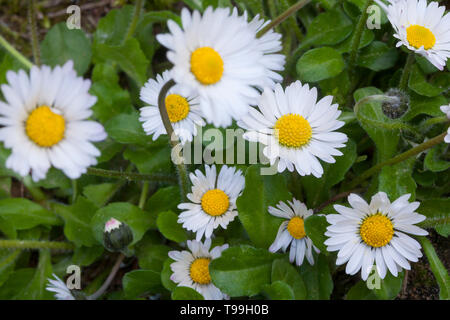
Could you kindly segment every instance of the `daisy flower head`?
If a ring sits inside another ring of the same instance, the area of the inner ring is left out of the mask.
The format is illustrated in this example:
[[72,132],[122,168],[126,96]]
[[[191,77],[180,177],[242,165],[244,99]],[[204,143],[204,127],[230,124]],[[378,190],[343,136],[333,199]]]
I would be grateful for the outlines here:
[[278,172],[283,172],[286,168],[292,172],[295,168],[298,173],[303,176],[311,174],[318,178],[322,176],[324,171],[318,159],[330,163],[336,162],[333,156],[343,155],[337,148],[344,147],[348,137],[343,133],[333,131],[343,126],[345,122],[336,120],[342,112],[338,110],[338,105],[332,103],[333,96],[326,96],[317,102],[317,89],[306,84],[302,85],[299,80],[289,85],[284,92],[281,85],[277,84],[274,90],[266,88],[260,97],[258,105],[259,110],[251,108],[249,114],[238,121],[238,125],[248,131],[242,136],[248,140],[265,145],[263,152],[273,166],[278,160]]
[[275,240],[269,248],[270,252],[274,253],[281,249],[282,249],[284,253],[290,244],[290,251],[289,258],[291,263],[295,262],[297,266],[301,266],[305,257],[311,265],[314,265],[314,260],[312,250],[313,248],[318,254],[320,251],[313,244],[311,239],[306,236],[304,225],[304,220],[313,214],[313,210],[307,208],[305,204],[294,198],[292,202],[288,200],[288,205],[284,202],[280,201],[276,207],[269,206],[268,210],[271,215],[286,219],[280,226]]
[[245,184],[245,179],[241,171],[234,168],[223,165],[218,175],[216,173],[216,167],[205,165],[205,175],[199,169],[189,175],[192,183],[192,193],[187,194],[187,198],[192,202],[178,204],[178,209],[185,210],[179,214],[178,223],[182,223],[184,228],[191,231],[196,232],[196,240],[200,241],[203,235],[207,238],[211,237],[213,231],[220,226],[225,229],[230,222],[237,216],[236,203],[237,198],[241,193]]
[[100,156],[100,151],[91,143],[104,140],[106,136],[103,126],[95,121],[85,120],[93,114],[91,108],[95,103],[97,99],[88,93],[91,82],[78,76],[73,68],[73,62],[69,61],[63,66],[58,66],[52,69],[48,66],[32,67],[29,76],[22,69],[17,72],[8,71],[6,75],[8,83],[1,86],[2,93],[7,102],[0,101],[0,139],[8,149],[12,149],[12,153],[6,161],[6,167],[24,176],[31,174],[34,182],[45,178],[48,170],[52,166],[63,171],[65,175],[72,179],[76,179],[86,172],[88,167],[97,163],[96,157]]
[[[446,114],[447,117],[450,121],[450,105],[445,105],[440,107],[441,111]],[[447,134],[444,139],[444,140],[446,143],[450,143],[450,126],[447,130]]]
[[208,7],[202,15],[197,11],[190,13],[186,8],[181,11],[181,26],[170,19],[167,23],[170,33],[157,35],[158,41],[168,49],[167,58],[173,65],[171,71],[175,82],[192,89],[199,94],[200,105],[207,121],[218,127],[225,127],[230,125],[233,119],[239,119],[248,112],[248,107],[259,94],[257,87],[273,86],[276,81],[281,81],[281,76],[275,72],[283,70],[285,59],[283,55],[275,53],[281,50],[280,34],[270,31],[261,37],[256,37],[257,32],[268,23],[256,16],[252,21],[248,22],[246,13],[240,17],[235,7],[231,12],[229,8],[216,8]]
[[450,54],[450,13],[445,14],[446,8],[433,1],[428,4],[426,0],[391,0],[388,6],[379,0],[375,0],[384,10],[395,31],[394,37],[398,39],[397,47],[404,45],[410,50],[423,56],[438,69],[442,71]]
[[48,279],[48,284],[46,288],[47,291],[54,292],[55,294],[55,298],[58,300],[76,300],[74,296],[72,294],[70,290],[62,280],[54,274],[53,275],[54,279]]
[[328,251],[338,251],[336,264],[341,265],[347,262],[346,274],[354,275],[361,269],[362,280],[366,280],[371,271],[374,263],[379,276],[384,279],[388,269],[395,277],[402,269],[411,270],[409,261],[416,262],[422,256],[420,243],[405,233],[423,236],[428,234],[428,232],[414,225],[422,221],[427,217],[414,212],[419,206],[419,202],[409,202],[410,194],[405,194],[391,203],[385,192],[379,192],[371,198],[370,204],[355,194],[350,194],[348,198],[351,208],[339,205],[333,205],[338,214],[330,214],[326,216],[330,224],[325,234],[328,238],[325,242]]
[[[175,134],[179,137],[182,143],[192,141],[193,137],[197,135],[197,126],[204,126],[205,124],[199,104],[198,98],[191,90],[176,85],[170,88],[165,98],[165,104],[167,112]],[[143,123],[143,128],[147,135],[153,135],[153,140],[155,140],[161,135],[167,133],[161,118],[158,105],[158,98],[162,87],[171,79],[169,71],[165,71],[161,75],[157,75],[155,79],[149,79],[140,92],[140,99],[148,105],[140,109],[140,116],[139,120]]]
[[188,240],[187,244],[189,251],[185,250],[181,251],[170,251],[168,254],[171,259],[176,260],[170,266],[173,273],[170,278],[174,282],[181,286],[189,287],[202,294],[205,300],[217,300],[228,299],[227,295],[223,293],[212,283],[209,271],[209,265],[211,261],[221,256],[222,251],[228,248],[227,244],[221,246],[217,246],[210,250],[211,244],[211,239],[207,238],[204,243],[194,240]]

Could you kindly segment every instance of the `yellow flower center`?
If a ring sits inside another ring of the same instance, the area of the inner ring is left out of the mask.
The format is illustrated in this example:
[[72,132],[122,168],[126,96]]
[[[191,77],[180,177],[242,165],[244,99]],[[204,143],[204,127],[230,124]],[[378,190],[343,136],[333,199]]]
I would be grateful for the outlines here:
[[27,136],[35,143],[41,147],[51,147],[59,142],[64,138],[65,128],[65,121],[63,116],[55,113],[46,105],[42,105],[33,110],[28,117],[25,128]]
[[307,120],[300,115],[296,114],[286,114],[279,118],[276,123],[274,128],[275,130],[275,135],[279,141],[281,145],[292,148],[299,148],[308,143],[312,135],[312,129],[310,125]]
[[189,105],[187,99],[177,94],[169,94],[165,99],[165,104],[166,108],[169,118],[169,120],[173,123],[180,121],[186,118],[190,110]]
[[190,276],[193,281],[199,284],[201,284],[205,285],[210,283],[211,279],[209,271],[209,265],[211,260],[208,258],[196,258],[192,263],[190,267]]
[[375,248],[382,247],[389,243],[392,238],[394,234],[394,230],[393,225],[389,218],[384,215],[380,213],[375,214],[370,216],[363,220],[359,230],[362,240],[368,245]]
[[427,50],[433,47],[436,41],[434,34],[427,28],[419,25],[412,25],[407,28],[407,40],[412,47],[418,49],[422,46]]
[[217,82],[221,79],[223,72],[223,61],[221,57],[218,52],[213,49],[209,47],[201,47],[192,52],[190,61],[191,67],[191,71],[199,82],[205,85],[213,84]]
[[219,189],[213,189],[206,192],[203,196],[201,200],[201,204],[203,211],[212,216],[219,216],[223,214],[228,210],[229,206],[229,198],[225,192]]
[[304,227],[304,219],[298,216],[294,216],[289,222],[287,228],[288,231],[293,238],[297,239],[301,239],[306,236],[305,230]]

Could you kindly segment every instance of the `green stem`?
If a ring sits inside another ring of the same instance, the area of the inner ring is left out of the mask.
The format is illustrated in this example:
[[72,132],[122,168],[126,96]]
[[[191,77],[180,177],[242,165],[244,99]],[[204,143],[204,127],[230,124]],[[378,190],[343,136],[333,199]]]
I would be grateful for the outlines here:
[[446,116],[442,116],[440,117],[430,118],[424,121],[423,122],[420,126],[423,127],[425,127],[440,123],[443,123],[449,121],[449,120]]
[[137,23],[139,19],[143,3],[143,1],[141,0],[136,0],[134,12],[133,17],[128,29],[127,34],[125,38],[125,41],[131,37],[132,37],[135,31]]
[[450,299],[450,278],[447,270],[439,258],[431,242],[425,237],[419,237],[418,239],[420,242],[426,255],[432,271],[439,285],[440,289],[440,298],[444,300]]
[[[168,115],[167,110],[165,104],[165,98],[167,94],[171,87],[175,85],[174,80],[169,80],[161,89],[159,93],[158,100],[158,105],[162,121],[168,135],[169,141],[173,148],[178,148],[180,144],[179,140],[174,131]],[[183,159],[179,158],[178,157],[176,165],[178,176],[180,188],[182,195],[182,199],[186,199],[186,197],[189,191],[189,185],[188,174],[187,169],[183,162]]]
[[257,38],[261,37],[262,36],[271,29],[274,28],[280,24],[288,18],[297,11],[309,3],[312,0],[301,0],[296,3],[290,7],[274,19],[257,33]]
[[380,170],[385,166],[392,165],[401,162],[426,150],[430,148],[443,141],[445,136],[447,132],[441,134],[431,139],[430,139],[415,147],[388,160],[378,164],[372,167],[361,174],[346,187],[347,190],[350,190],[357,186],[363,182],[374,174]]
[[91,175],[104,177],[109,178],[122,179],[132,181],[150,181],[170,183],[176,183],[176,178],[172,176],[165,174],[144,174],[128,172],[116,171],[90,167],[87,170],[87,174]]
[[149,189],[149,182],[147,181],[146,180],[143,184],[139,201],[138,207],[141,209],[143,209],[145,205],[147,197],[147,196]]
[[412,67],[415,61],[414,52],[410,52],[405,63],[399,83],[398,88],[404,91],[406,91],[408,84],[409,77],[411,70]]
[[27,189],[31,195],[33,199],[39,202],[46,200],[46,196],[44,192],[38,187],[35,186],[32,181],[30,177],[31,176],[25,176],[22,181],[23,184]]
[[357,24],[355,31],[351,40],[350,48],[349,61],[348,59],[349,70],[351,71],[355,64],[360,43],[363,31],[367,20],[368,14],[367,9],[372,2],[372,0],[366,0],[360,17]]
[[3,249],[44,249],[65,250],[70,251],[75,248],[73,244],[68,242],[45,241],[37,240],[13,240],[7,239],[5,240],[0,240],[0,248]]
[[4,38],[0,35],[0,46],[1,46],[10,54],[27,68],[30,69],[33,65],[30,61],[19,52]]
[[40,52],[38,35],[36,18],[35,13],[36,9],[35,0],[29,0],[28,11],[28,22],[30,26],[31,40],[32,49],[35,65],[40,66],[41,65]]
[[76,202],[78,190],[77,185],[77,180],[72,180],[72,203],[75,203]]

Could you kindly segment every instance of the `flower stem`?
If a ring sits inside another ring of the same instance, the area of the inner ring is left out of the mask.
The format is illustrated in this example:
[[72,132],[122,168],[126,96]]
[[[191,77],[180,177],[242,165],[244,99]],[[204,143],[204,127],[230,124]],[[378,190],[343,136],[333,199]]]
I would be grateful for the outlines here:
[[143,174],[137,173],[116,171],[90,167],[87,170],[87,174],[97,176],[127,180],[132,181],[150,181],[170,183],[176,183],[175,177],[165,174]]
[[29,0],[28,11],[28,22],[30,26],[31,40],[32,50],[35,64],[39,66],[41,65],[40,52],[38,34],[37,29],[37,25],[35,13],[36,9],[35,0]]
[[348,185],[346,189],[350,190],[352,189],[383,168],[384,166],[393,165],[403,161],[424,151],[434,146],[443,141],[445,136],[448,132],[443,132],[443,133],[433,138],[428,140],[417,146],[386,161],[380,163],[372,167],[361,174],[354,180]]
[[110,273],[107,278],[103,284],[95,293],[90,296],[87,297],[88,300],[95,300],[99,298],[107,289],[113,280],[116,275],[125,256],[123,253],[120,253]]
[[410,52],[405,63],[399,83],[398,88],[404,91],[406,91],[408,84],[409,76],[413,65],[415,60],[414,53],[412,52]]
[[[175,85],[175,81],[171,79],[161,88],[158,98],[158,105],[163,124],[165,128],[169,138],[172,148],[179,148],[180,142],[174,131],[168,115],[167,110],[165,104],[165,98],[167,94],[171,87]],[[182,199],[186,199],[186,197],[189,191],[189,185],[188,174],[187,169],[182,160],[177,153],[176,165],[178,176]]]
[[366,0],[356,27],[355,31],[351,40],[350,48],[349,61],[348,59],[349,70],[351,71],[355,64],[360,43],[362,34],[367,20],[368,14],[367,9],[372,2],[372,0]]
[[20,240],[4,239],[0,241],[0,248],[3,249],[44,249],[65,250],[70,251],[74,249],[74,244],[67,242],[46,241],[36,240]]
[[46,200],[46,196],[44,192],[38,187],[34,185],[30,177],[31,176],[25,176],[22,181],[23,184],[27,189],[31,195],[34,200],[38,202],[42,202],[42,201]]
[[19,52],[4,38],[0,35],[0,46],[1,46],[10,54],[27,68],[30,69],[33,65],[28,59]]
[[297,11],[306,5],[311,1],[309,0],[301,0],[296,3],[290,7],[274,19],[257,33],[256,37],[258,38],[262,36],[271,29],[274,28],[280,24],[292,15]]
[[143,3],[142,0],[136,0],[133,17],[128,29],[126,37],[125,36],[125,41],[131,37],[132,37],[135,31],[137,23],[139,19]]
[[141,194],[140,197],[138,207],[141,209],[143,209],[145,205],[147,197],[147,196],[149,189],[149,182],[147,181],[145,181],[142,186]]

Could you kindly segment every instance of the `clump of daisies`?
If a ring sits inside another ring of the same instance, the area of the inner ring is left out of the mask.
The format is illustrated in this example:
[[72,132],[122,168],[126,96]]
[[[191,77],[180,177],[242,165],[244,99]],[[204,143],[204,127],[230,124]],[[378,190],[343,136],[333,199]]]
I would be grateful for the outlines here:
[[306,236],[304,225],[305,219],[313,214],[313,210],[307,208],[305,204],[294,198],[293,201],[289,201],[287,203],[280,201],[275,207],[269,206],[268,210],[271,215],[285,219],[280,226],[275,240],[269,248],[269,251],[275,253],[281,248],[285,253],[290,244],[290,249],[289,258],[291,263],[295,262],[297,266],[301,266],[305,257],[312,266],[314,263],[314,258],[312,252],[313,248],[318,254],[320,251],[313,244],[311,239]]
[[192,288],[201,294],[205,300],[217,300],[228,299],[228,296],[220,291],[211,281],[211,277],[209,271],[209,265],[211,261],[221,256],[222,251],[228,248],[227,244],[221,246],[217,246],[210,250],[211,244],[211,239],[207,238],[204,243],[194,240],[188,240],[187,244],[189,251],[185,250],[181,251],[169,251],[169,257],[175,261],[170,266],[173,273],[170,278],[174,282],[178,284],[178,286],[183,286]]
[[338,105],[332,103],[333,97],[327,96],[317,101],[317,89],[306,84],[296,81],[283,90],[281,85],[277,84],[274,90],[266,88],[260,97],[258,103],[258,109],[251,108],[249,114],[238,121],[238,125],[247,131],[243,137],[249,141],[258,142],[264,145],[263,153],[270,160],[270,164],[273,165],[278,162],[277,166],[278,172],[282,172],[287,168],[291,173],[295,169],[301,176],[310,175],[320,178],[323,173],[323,168],[318,159],[330,163],[335,163],[334,156],[343,155],[338,149],[344,147],[348,137],[343,133],[334,131],[344,126],[344,122],[337,119],[341,113],[338,109]]
[[0,139],[5,147],[13,151],[6,161],[6,167],[14,171],[22,176],[26,176],[31,173],[33,181],[37,181],[45,178],[48,170],[52,166],[63,171],[65,175],[72,179],[76,179],[86,172],[88,167],[97,163],[96,157],[100,156],[100,151],[91,143],[104,140],[106,136],[103,126],[95,121],[87,120],[92,114],[91,108],[96,102],[97,98],[88,93],[91,82],[78,76],[73,68],[73,62],[69,61],[63,66],[58,66],[52,69],[48,66],[32,67],[29,75],[22,70],[16,72],[8,71],[6,75],[8,83],[1,86],[2,93],[7,102],[0,102],[0,124],[4,127],[0,128]]
[[425,57],[431,63],[437,68],[442,71],[446,64],[446,60],[450,57],[450,44],[449,40],[450,34],[450,13],[446,13],[446,8],[433,1],[428,4],[426,0],[390,0],[387,6],[381,0],[375,0],[385,11],[390,22],[395,31],[394,37],[398,39],[397,47],[404,45],[410,50]]
[[205,164],[205,175],[199,169],[189,175],[192,183],[192,192],[186,195],[191,202],[182,203],[177,206],[182,210],[177,221],[185,228],[196,233],[196,240],[200,241],[204,235],[207,238],[211,237],[213,231],[220,226],[225,229],[230,222],[237,216],[236,203],[237,198],[241,193],[245,184],[245,179],[240,170],[224,165],[217,175],[215,165],[209,166]]
[[[165,105],[170,122],[177,137],[180,138],[182,144],[192,141],[193,137],[197,135],[197,126],[204,126],[205,124],[197,95],[186,87],[175,85],[169,89],[165,98]],[[158,106],[158,98],[162,87],[171,79],[169,71],[165,71],[162,75],[157,75],[155,80],[149,79],[140,92],[140,99],[149,105],[140,109],[140,116],[139,120],[143,122],[142,126],[147,135],[152,135],[154,141],[161,135],[167,133],[162,120]]]
[[338,251],[336,265],[347,263],[345,270],[347,274],[354,275],[361,269],[362,280],[366,280],[375,263],[378,274],[383,280],[388,270],[396,277],[402,269],[411,270],[409,261],[416,262],[422,257],[421,244],[407,234],[426,236],[428,232],[414,225],[426,219],[426,217],[414,211],[420,206],[419,202],[409,202],[410,194],[405,194],[391,203],[385,192],[379,192],[371,198],[370,204],[356,194],[349,194],[348,201],[352,208],[334,204],[334,208],[339,214],[330,214],[325,217],[330,224],[325,234],[328,238],[325,242],[328,251]]
[[283,55],[277,54],[281,49],[281,35],[270,30],[261,37],[257,38],[257,32],[267,24],[257,16],[252,21],[248,22],[246,13],[242,16],[238,15],[237,9],[221,8],[214,9],[209,6],[202,15],[197,11],[190,13],[187,9],[183,9],[181,13],[182,26],[171,20],[167,22],[170,33],[157,35],[157,40],[168,49],[167,58],[173,65],[171,72],[173,79],[182,86],[190,89],[198,94],[200,107],[207,121],[217,126],[225,127],[230,125],[233,119],[239,119],[247,113],[249,107],[259,95],[257,88],[272,87],[274,83],[283,80],[277,72],[283,70],[285,59]]

